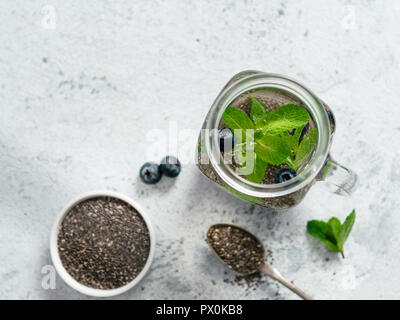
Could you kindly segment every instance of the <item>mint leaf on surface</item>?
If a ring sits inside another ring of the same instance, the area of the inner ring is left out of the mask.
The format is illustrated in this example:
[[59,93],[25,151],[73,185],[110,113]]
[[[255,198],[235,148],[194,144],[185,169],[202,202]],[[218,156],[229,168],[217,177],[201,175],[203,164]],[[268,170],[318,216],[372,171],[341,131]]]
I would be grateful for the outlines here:
[[268,163],[275,165],[281,164],[289,157],[290,153],[290,148],[286,142],[281,138],[277,136],[265,136],[260,139],[256,139],[254,149],[256,154],[263,160]]
[[311,235],[318,239],[326,245],[327,245],[330,250],[334,252],[339,252],[339,250],[337,247],[336,243],[333,242],[327,239],[326,235],[326,231],[327,223],[320,221],[316,220],[312,220],[307,222],[307,232]]
[[304,136],[304,137],[298,148],[296,153],[296,157],[294,163],[294,167],[297,171],[307,159],[313,150],[317,142],[318,136],[318,132],[316,128],[315,128],[311,130]]
[[307,224],[307,232],[313,236],[321,240],[324,240],[325,238],[326,222],[317,220],[309,220]]
[[297,105],[292,104],[288,104],[278,108],[271,112],[265,114],[256,124],[256,128],[261,128],[264,135],[276,135],[284,132],[285,131],[294,129],[304,125],[308,123],[309,119],[309,115],[307,111],[303,108]]
[[227,107],[222,116],[223,119],[226,124],[231,130],[231,131],[235,133],[235,130],[242,130],[242,138],[241,142],[247,141],[246,140],[246,130],[254,130],[255,128],[253,123],[246,113],[242,110],[237,108],[231,107]]
[[340,220],[335,217],[332,217],[328,222],[326,225],[326,229],[325,231],[327,239],[334,243],[338,246],[338,249],[340,249],[339,244],[338,237],[339,239],[339,234],[341,229],[341,225]]
[[253,122],[256,123],[261,119],[266,112],[265,107],[255,98],[250,96],[251,102],[250,117]]
[[355,210],[353,210],[346,219],[342,225],[338,218],[332,217],[327,223],[323,221],[315,220],[308,221],[307,226],[307,232],[314,237],[318,239],[326,245],[327,245],[330,250],[334,252],[340,252],[344,259],[344,251],[343,246],[349,235],[351,231],[355,221]]
[[350,233],[354,224],[356,215],[355,210],[353,210],[346,219],[342,226],[342,228],[339,235],[339,243],[341,244],[342,248]]

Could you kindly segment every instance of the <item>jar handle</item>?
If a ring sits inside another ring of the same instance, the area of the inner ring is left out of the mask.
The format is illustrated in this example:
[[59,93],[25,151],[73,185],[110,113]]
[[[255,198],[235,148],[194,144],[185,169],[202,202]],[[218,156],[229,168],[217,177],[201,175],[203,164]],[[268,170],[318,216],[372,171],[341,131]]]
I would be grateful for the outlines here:
[[338,163],[329,155],[326,162],[324,167],[319,174],[316,181],[323,181],[327,182],[327,185],[332,192],[336,194],[347,196],[351,194],[357,188],[358,180],[357,174],[356,174],[351,170],[343,166]]

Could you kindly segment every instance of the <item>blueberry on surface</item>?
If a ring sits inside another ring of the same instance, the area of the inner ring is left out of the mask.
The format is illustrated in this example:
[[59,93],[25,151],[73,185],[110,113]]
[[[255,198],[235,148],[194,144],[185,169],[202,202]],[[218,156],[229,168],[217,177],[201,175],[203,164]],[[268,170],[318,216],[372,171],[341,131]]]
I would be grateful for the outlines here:
[[151,162],[147,162],[141,167],[140,172],[140,177],[143,182],[147,184],[154,184],[160,181],[162,174],[160,170],[160,168],[158,164]]
[[175,177],[179,175],[181,171],[181,164],[179,160],[176,157],[172,156],[167,156],[161,160],[160,169],[163,174],[169,177]]
[[282,168],[277,171],[275,177],[275,183],[281,183],[289,180],[297,176],[297,174],[295,170],[291,168]]
[[235,142],[235,137],[231,130],[228,128],[220,128],[218,134],[219,132],[219,147],[221,152],[226,152],[230,151],[234,148]]

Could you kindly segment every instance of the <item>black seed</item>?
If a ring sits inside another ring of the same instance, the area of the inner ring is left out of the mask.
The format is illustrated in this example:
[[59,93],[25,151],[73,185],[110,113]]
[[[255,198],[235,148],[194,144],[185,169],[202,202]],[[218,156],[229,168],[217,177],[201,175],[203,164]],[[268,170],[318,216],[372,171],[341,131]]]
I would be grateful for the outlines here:
[[207,235],[208,241],[218,255],[227,265],[230,269],[245,274],[250,274],[258,271],[259,267],[264,263],[264,249],[261,243],[251,234],[239,228],[233,226],[223,225],[217,225],[210,228]]
[[98,289],[114,289],[125,285],[137,277],[146,264],[150,250],[150,236],[147,226],[139,213],[131,206],[125,202],[115,198],[103,197],[96,197],[82,202],[74,206],[67,214],[62,222],[58,236],[58,248],[61,261],[67,272],[77,281],[86,286]]

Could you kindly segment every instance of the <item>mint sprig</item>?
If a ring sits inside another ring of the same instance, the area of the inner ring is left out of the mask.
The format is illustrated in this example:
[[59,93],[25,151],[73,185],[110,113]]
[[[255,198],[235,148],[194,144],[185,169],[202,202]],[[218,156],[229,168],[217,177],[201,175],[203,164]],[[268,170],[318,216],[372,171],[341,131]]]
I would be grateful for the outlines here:
[[[306,134],[302,142],[299,142],[302,130],[309,120],[309,114],[305,109],[297,105],[289,104],[280,107],[270,112],[266,112],[265,108],[255,97],[250,97],[251,101],[250,117],[242,110],[237,108],[231,107],[226,108],[222,117],[226,124],[237,137],[234,151],[238,158],[239,167],[248,169],[247,162],[251,159],[254,163],[253,171],[243,170],[244,174],[248,180],[257,183],[261,182],[264,178],[266,170],[269,164],[275,165],[286,164],[297,170],[307,158],[314,148],[317,137],[317,131],[312,130]],[[248,160],[243,161],[244,157]]]
[[304,125],[308,123],[309,119],[309,115],[307,111],[303,108],[297,105],[291,104],[287,104],[271,112],[265,114],[256,124],[257,129],[261,126],[263,134],[274,135],[280,134],[286,131],[294,129]]
[[333,217],[327,222],[315,220],[308,221],[307,226],[307,232],[314,237],[318,239],[326,245],[331,251],[336,252],[340,252],[344,259],[344,251],[343,247],[353,227],[355,221],[356,215],[355,209],[346,218],[343,225],[337,217]]

